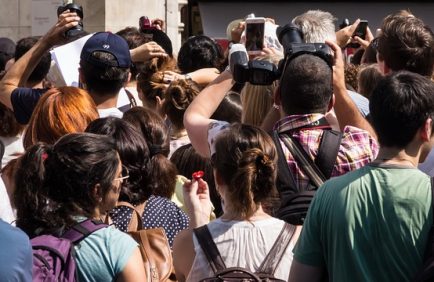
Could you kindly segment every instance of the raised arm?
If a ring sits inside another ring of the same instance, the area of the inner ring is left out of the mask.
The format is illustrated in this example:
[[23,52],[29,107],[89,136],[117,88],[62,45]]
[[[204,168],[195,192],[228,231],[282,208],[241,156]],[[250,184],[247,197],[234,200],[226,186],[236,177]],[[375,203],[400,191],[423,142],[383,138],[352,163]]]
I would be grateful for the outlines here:
[[335,59],[335,63],[333,67],[333,91],[335,98],[334,110],[341,130],[344,130],[345,126],[350,125],[367,131],[376,139],[376,134],[374,130],[370,124],[361,114],[357,107],[354,103],[351,98],[348,94],[345,84],[344,69],[344,63],[342,54],[341,49],[338,45],[331,41],[325,41],[331,47],[334,52]]
[[24,85],[31,73],[39,62],[42,55],[54,46],[64,43],[66,39],[63,34],[69,29],[77,25],[80,20],[76,13],[71,13],[67,10],[59,16],[58,21],[35,45],[18,60],[13,64],[0,82],[0,102],[2,103],[12,110],[11,97],[12,92],[21,85]]
[[208,131],[209,125],[214,121],[210,118],[221,102],[224,98],[226,94],[232,87],[234,83],[232,78],[232,74],[228,71],[224,71],[212,82],[195,98],[186,111],[184,115],[184,125],[186,129],[192,145],[199,154],[205,157],[210,157],[210,154],[207,140],[208,136]]

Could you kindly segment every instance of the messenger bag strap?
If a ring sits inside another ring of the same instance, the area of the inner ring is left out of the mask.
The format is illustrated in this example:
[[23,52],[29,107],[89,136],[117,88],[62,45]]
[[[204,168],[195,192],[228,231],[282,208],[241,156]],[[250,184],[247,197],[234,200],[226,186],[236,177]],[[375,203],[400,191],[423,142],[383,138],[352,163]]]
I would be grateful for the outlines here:
[[211,268],[215,274],[219,271],[226,269],[226,266],[211,235],[207,225],[203,225],[203,226],[193,229],[193,231],[208,261]]
[[282,259],[290,242],[294,235],[296,230],[296,226],[285,223],[279,235],[273,245],[273,246],[261,264],[257,273],[269,274],[274,276],[274,273]]
[[118,207],[120,206],[124,206],[129,208],[133,210],[129,224],[128,223],[127,231],[137,231],[143,229],[143,224],[142,215],[144,211],[146,205],[146,201],[139,205],[135,207],[130,203],[125,201],[119,201],[116,206]]
[[295,180],[294,176],[290,170],[287,162],[286,157],[283,151],[280,140],[278,131],[274,129],[272,136],[274,142],[277,150],[278,158],[278,179],[280,183],[278,186],[280,192],[286,191],[295,190],[294,192],[298,192],[299,188]]
[[342,139],[342,132],[337,131],[333,130],[324,130],[323,133],[317,155],[315,159],[315,163],[320,170],[323,174],[326,179],[328,179],[331,177],[334,166],[336,162]]
[[100,229],[107,227],[108,225],[103,223],[102,221],[93,220],[89,219],[87,219],[83,221],[79,223],[78,223],[67,230],[61,237],[69,240],[75,244],[76,244],[92,233]]

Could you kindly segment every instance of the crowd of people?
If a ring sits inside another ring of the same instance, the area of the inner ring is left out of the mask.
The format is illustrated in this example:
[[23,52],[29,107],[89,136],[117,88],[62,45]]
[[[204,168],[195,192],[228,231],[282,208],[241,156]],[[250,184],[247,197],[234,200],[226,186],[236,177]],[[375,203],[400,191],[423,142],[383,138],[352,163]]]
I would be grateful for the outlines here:
[[[432,240],[434,187],[431,180],[434,160],[434,35],[430,27],[409,11],[399,11],[386,15],[376,38],[367,27],[365,39],[353,35],[360,20],[336,30],[334,15],[324,11],[310,10],[294,18],[288,28],[305,44],[318,43],[328,52],[308,49],[296,52],[295,41],[290,44],[277,34],[282,31],[272,19],[266,19],[264,48],[253,56],[245,53],[245,21],[231,23],[229,49],[225,50],[205,34],[189,37],[175,55],[162,20],[152,21],[152,30],[128,27],[117,32],[78,33],[73,38],[65,35],[83,20],[73,11],[67,10],[59,15],[58,21],[44,36],[23,38],[16,42],[0,37],[0,143],[1,147],[0,208],[0,281],[41,281],[41,253],[36,253],[36,244],[49,236],[65,240],[73,229],[84,234],[80,240],[72,240],[77,281],[150,281],[155,272],[144,254],[149,246],[129,234],[133,221],[146,230],[160,229],[173,257],[172,281],[201,281],[208,278],[235,275],[240,282],[247,275],[280,279],[275,281],[409,281],[424,273],[423,266],[429,262]],[[280,70],[278,79],[267,85],[236,81],[233,63],[235,51],[250,59],[273,65]],[[51,58],[50,51],[79,39],[88,35],[78,59],[79,87],[67,85],[59,79],[59,67]],[[85,227],[89,220],[99,227],[89,231]],[[357,43],[360,47],[351,50],[349,43]],[[62,270],[47,268],[56,275]]]

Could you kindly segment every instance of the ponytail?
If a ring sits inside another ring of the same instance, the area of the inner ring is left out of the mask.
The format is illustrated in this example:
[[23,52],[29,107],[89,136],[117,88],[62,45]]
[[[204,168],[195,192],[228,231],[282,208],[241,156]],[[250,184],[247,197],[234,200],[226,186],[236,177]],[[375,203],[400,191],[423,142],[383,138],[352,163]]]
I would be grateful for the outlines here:
[[265,154],[258,148],[250,149],[242,153],[238,162],[238,170],[234,175],[230,184],[229,195],[231,203],[233,203],[233,208],[236,213],[248,218],[252,216],[262,202],[267,199],[270,193],[274,189],[275,169],[275,165],[273,160],[269,156]]
[[24,155],[21,156],[18,161],[18,167],[14,176],[15,190],[13,196],[13,202],[17,210],[17,218],[16,225],[27,233],[31,237],[38,233],[38,228],[45,228],[49,226],[51,219],[51,211],[48,199],[48,191],[44,183],[46,176],[46,164],[49,160],[52,154],[52,146],[41,143],[39,143],[29,148]]

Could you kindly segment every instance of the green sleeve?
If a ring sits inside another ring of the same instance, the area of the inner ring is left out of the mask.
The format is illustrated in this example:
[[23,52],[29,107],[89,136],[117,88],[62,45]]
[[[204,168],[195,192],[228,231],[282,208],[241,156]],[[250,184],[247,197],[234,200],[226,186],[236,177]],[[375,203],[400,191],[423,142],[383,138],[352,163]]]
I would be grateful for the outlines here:
[[319,188],[313,199],[309,208],[307,216],[302,229],[301,234],[294,249],[294,256],[297,261],[303,264],[313,266],[320,267],[324,265],[324,257],[322,253],[320,215],[321,192],[325,189],[325,184]]

